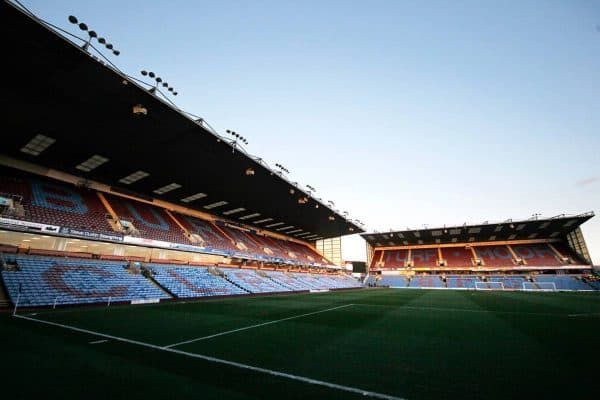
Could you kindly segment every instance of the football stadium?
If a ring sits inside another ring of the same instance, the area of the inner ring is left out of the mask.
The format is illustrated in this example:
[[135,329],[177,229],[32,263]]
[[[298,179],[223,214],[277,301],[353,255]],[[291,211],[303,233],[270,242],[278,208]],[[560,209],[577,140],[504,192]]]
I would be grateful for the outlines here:
[[[594,217],[592,211],[550,217],[384,231],[367,231],[364,224],[287,177],[285,166],[271,165],[244,150],[246,139],[233,131],[221,136],[203,119],[179,109],[170,100],[177,91],[152,71],[142,71],[143,80],[127,75],[102,54],[121,52],[74,16],[67,16],[76,35],[45,21],[17,1],[0,1],[5,54],[9,54],[2,104],[3,135],[0,156],[0,336],[3,359],[2,393],[9,398],[170,398],[293,399],[592,398],[600,393],[597,367],[600,320],[600,275],[594,266],[581,226]],[[362,271],[341,260],[340,237],[359,235],[365,250],[366,267]]]

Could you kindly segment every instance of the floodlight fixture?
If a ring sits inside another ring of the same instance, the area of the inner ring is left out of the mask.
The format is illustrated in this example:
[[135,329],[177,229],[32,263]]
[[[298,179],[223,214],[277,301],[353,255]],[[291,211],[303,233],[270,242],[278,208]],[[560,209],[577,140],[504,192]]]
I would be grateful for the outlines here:
[[84,51],[88,52],[92,39],[96,38],[99,44],[102,44],[116,56],[120,55],[120,51],[115,49],[113,45],[107,42],[107,40],[103,37],[99,37],[96,31],[89,29],[88,25],[83,22],[80,22],[75,16],[71,15],[68,18],[68,20],[71,24],[78,25],[79,29],[83,31],[87,31],[89,37],[81,47]]
[[240,142],[247,145],[248,143],[247,139],[243,137],[243,136],[232,130],[226,129],[226,133],[234,137],[234,138],[231,142],[232,147],[233,145],[232,152],[236,151],[235,150],[235,148],[239,141]]
[[282,165],[278,163],[277,164],[276,162],[275,167],[278,168],[281,173],[286,172],[284,173],[289,174],[289,170]]
[[169,84],[160,77],[154,72],[152,71],[143,70],[139,72],[143,75],[143,76],[151,78],[155,80],[154,86],[147,90],[154,95],[162,83],[162,88],[166,88],[167,91],[172,93],[175,97],[178,94],[173,87],[169,86]]

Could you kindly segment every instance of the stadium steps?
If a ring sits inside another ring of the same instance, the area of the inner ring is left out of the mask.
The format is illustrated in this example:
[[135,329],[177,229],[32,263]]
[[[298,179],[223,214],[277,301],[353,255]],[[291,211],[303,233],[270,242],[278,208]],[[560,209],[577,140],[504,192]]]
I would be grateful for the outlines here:
[[269,280],[277,285],[281,286],[288,289],[292,291],[296,291],[299,290],[286,284],[285,282],[277,280],[270,276],[266,276]]
[[153,276],[150,275],[145,277],[154,285],[160,289],[172,298],[178,298],[178,296],[176,295],[168,289],[160,284],[157,280],[155,280]]
[[245,292],[248,293],[252,293],[251,291],[233,281],[229,279],[227,275],[225,274],[222,275],[223,279],[224,279],[235,286],[239,288]]
[[269,278],[271,277],[265,272],[261,270],[256,270],[256,274],[262,277]]

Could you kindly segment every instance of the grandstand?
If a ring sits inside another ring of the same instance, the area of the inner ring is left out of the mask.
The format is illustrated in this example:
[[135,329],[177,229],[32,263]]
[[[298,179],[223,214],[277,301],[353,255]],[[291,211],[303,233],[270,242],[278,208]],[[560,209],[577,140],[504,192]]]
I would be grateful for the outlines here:
[[[446,226],[430,229],[367,233],[362,234],[368,245],[369,276],[367,286],[380,286],[418,288],[482,289],[513,290],[577,290],[589,291],[595,289],[594,281],[585,277],[594,270],[580,228],[581,224],[593,217],[593,212],[574,216],[561,215],[553,218],[516,221],[509,220],[501,223],[488,223],[481,225]],[[395,281],[404,281],[408,283],[398,285]]]
[[[0,391],[11,398],[191,398],[375,398],[393,400],[425,398],[459,398],[577,397],[598,382],[585,363],[598,357],[586,349],[594,346],[598,326],[600,278],[594,275],[579,226],[594,214],[491,224],[369,234],[352,220],[243,149],[222,138],[206,124],[161,99],[141,83],[99,58],[12,2],[2,1],[0,16],[7,39],[4,51],[17,62],[10,62],[2,103],[4,137],[0,154],[0,311],[0,340],[4,344],[3,363],[8,369]],[[361,232],[368,245],[368,275],[362,283],[319,252],[315,242]],[[131,112],[138,105],[147,110],[147,116]]]
[[[53,28],[6,2],[2,2],[4,27],[24,33],[7,48],[20,63],[6,89],[12,100],[3,102],[4,130],[20,133],[4,137],[0,159],[0,239],[3,262],[2,276],[8,300],[26,307],[100,303],[145,302],[233,295],[247,295],[361,287],[360,283],[346,275],[316,250],[315,241],[362,230],[358,225],[237,146],[223,139],[206,125],[180,112],[119,70],[106,65],[55,32]],[[61,110],[40,108],[36,118],[27,117],[32,92],[40,105],[60,102]],[[34,72],[49,65],[75,65],[79,67],[55,70],[56,79],[50,80]],[[138,103],[151,112],[148,118],[135,116],[131,107]],[[86,139],[73,146],[82,125],[86,125]],[[56,100],[57,90],[78,94]],[[219,166],[219,174],[200,173],[213,170]],[[270,194],[267,202],[262,193]],[[170,152],[162,151],[167,144]]]

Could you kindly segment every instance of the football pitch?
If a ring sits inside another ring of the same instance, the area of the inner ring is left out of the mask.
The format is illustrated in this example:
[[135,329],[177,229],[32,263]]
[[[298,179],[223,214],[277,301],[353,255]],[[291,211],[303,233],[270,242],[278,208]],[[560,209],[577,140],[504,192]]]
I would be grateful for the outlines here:
[[61,398],[116,399],[123,398],[330,399],[375,398],[392,399],[589,398],[600,394],[600,377],[597,367],[600,356],[600,293],[546,293],[479,291],[371,289],[313,294],[227,298],[184,303],[66,309],[0,315],[0,338],[2,345],[2,391],[23,398]]

